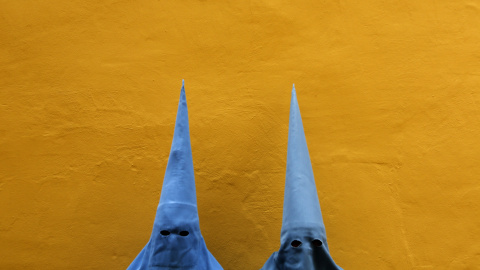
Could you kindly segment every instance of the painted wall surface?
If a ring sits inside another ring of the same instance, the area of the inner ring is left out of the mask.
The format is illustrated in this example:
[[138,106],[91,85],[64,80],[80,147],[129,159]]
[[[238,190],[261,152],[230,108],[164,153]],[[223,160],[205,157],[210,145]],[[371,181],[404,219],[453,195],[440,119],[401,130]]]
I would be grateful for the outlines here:
[[151,231],[171,143],[181,80],[185,78],[188,103],[201,228],[208,247],[225,269],[258,269],[279,246],[286,157],[288,116],[291,86],[295,83],[314,170],[332,256],[343,269],[480,269],[480,0],[445,1],[204,1],[84,1],[14,1],[0,0],[0,269],[125,269],[147,241]]

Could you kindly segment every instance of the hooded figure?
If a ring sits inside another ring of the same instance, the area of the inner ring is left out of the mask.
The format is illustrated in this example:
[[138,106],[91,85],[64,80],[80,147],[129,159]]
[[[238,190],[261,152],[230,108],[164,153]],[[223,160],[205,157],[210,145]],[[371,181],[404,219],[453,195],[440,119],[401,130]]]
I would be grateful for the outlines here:
[[281,246],[278,252],[273,253],[262,268],[262,270],[333,270],[343,269],[336,265],[329,253],[324,225],[308,150],[305,137],[302,121],[294,87],[293,86],[290,111],[288,142],[286,177],[284,199],[283,216],[281,234]]
[[194,173],[189,131],[188,114],[185,93],[184,82],[182,86],[178,108],[174,135],[165,175],[159,204],[157,210],[152,233],[149,241],[127,269],[128,270],[165,270],[170,269],[181,270],[185,269],[194,270],[223,269],[213,256],[208,250],[200,231],[197,207]]

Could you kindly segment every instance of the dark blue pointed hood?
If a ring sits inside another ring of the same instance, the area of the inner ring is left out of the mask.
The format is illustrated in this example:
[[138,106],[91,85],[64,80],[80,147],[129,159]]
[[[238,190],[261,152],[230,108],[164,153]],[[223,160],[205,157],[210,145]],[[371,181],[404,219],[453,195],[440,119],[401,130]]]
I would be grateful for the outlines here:
[[127,270],[159,270],[174,269],[178,270],[211,269],[223,269],[208,250],[200,231],[195,184],[192,154],[189,131],[188,113],[184,86],[182,82],[182,86],[178,108],[173,141],[163,183],[160,201],[157,210],[151,237],[147,244],[131,264]]

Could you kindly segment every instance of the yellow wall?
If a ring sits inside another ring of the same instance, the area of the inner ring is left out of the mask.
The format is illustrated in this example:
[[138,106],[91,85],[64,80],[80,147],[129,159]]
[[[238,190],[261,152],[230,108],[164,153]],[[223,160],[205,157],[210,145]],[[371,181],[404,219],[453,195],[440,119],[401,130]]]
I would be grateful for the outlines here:
[[292,82],[296,86],[332,255],[344,269],[480,269],[480,1],[382,1],[378,0],[306,1],[87,1],[83,0],[53,1],[0,0],[0,269],[125,269],[149,238],[170,147],[181,81],[186,81],[201,227],[209,249],[227,270],[258,269],[279,246],[287,138],[288,114]]

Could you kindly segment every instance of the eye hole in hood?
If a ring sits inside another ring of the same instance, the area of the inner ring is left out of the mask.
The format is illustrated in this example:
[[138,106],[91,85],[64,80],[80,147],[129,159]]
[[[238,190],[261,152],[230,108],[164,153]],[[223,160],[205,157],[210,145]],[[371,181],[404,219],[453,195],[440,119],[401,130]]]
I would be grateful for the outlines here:
[[160,235],[166,236],[170,235],[170,232],[166,230],[162,230],[160,233],[162,234]]
[[182,231],[178,234],[181,236],[188,236],[189,234],[189,232],[187,231]]
[[302,242],[297,240],[295,240],[291,242],[291,246],[295,248],[296,248],[302,245]]
[[323,245],[322,241],[321,241],[317,239],[316,239],[312,241],[312,245],[315,247],[319,247]]

